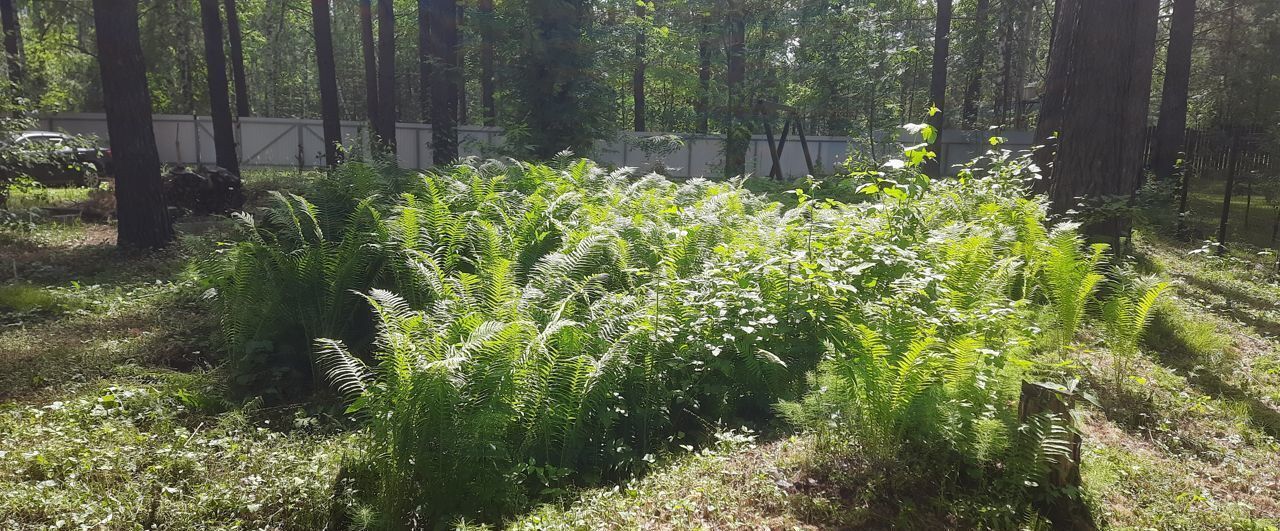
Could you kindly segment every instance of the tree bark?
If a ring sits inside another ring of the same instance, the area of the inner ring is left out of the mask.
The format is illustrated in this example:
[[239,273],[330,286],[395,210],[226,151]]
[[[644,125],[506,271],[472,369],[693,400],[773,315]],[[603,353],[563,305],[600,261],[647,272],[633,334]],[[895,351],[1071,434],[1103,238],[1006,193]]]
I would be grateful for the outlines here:
[[1187,120],[1188,98],[1195,24],[1196,0],[1174,0],[1173,10],[1161,103],[1152,156],[1152,169],[1156,180],[1166,180],[1172,177],[1179,151],[1183,148]]
[[635,5],[635,14],[638,20],[638,28],[635,37],[634,60],[632,81],[634,130],[641,133],[646,130],[645,116],[646,112],[645,76],[646,60],[646,44],[647,32],[644,26],[647,25],[646,14],[646,4],[642,1],[637,1]]
[[699,45],[699,66],[698,70],[699,78],[698,114],[697,133],[707,134],[709,130],[710,98],[711,60],[711,50],[710,23],[704,15],[701,25]]
[[963,108],[963,122],[966,127],[975,128],[978,118],[978,110],[981,98],[982,78],[986,58],[987,40],[987,29],[989,6],[990,0],[977,0],[974,17],[973,29],[974,33],[969,48],[971,59],[969,67],[969,77],[964,95]]
[[[937,15],[935,27],[934,44],[930,86],[931,104],[940,111],[929,116],[928,123],[936,129],[938,133],[936,140],[941,140],[941,133],[946,124],[947,116],[945,104],[947,84],[947,65],[949,57],[950,35],[953,7],[952,0],[938,0],[937,5]],[[944,172],[941,160],[942,153],[937,153],[938,158],[930,159],[925,163],[925,172],[932,177],[940,177]],[[936,151],[940,143],[935,142],[932,148]]]
[[746,153],[750,140],[750,129],[747,123],[746,99],[742,86],[745,79],[745,22],[742,7],[735,2],[729,1],[727,13],[728,20],[727,65],[727,73],[726,77],[730,110],[730,122],[727,132],[725,174],[727,178],[746,174]]
[[494,27],[496,23],[493,0],[479,0],[479,9],[481,16],[479,27],[481,38],[480,63],[481,75],[480,81],[481,91],[481,103],[484,114],[483,126],[496,126],[496,107],[494,91],[495,64],[494,55]]
[[430,27],[431,13],[430,0],[418,0],[418,52],[419,74],[419,103],[421,120],[426,123],[431,123],[431,82],[433,66],[431,62],[431,31]]
[[332,168],[340,164],[340,153],[339,148],[342,140],[340,118],[339,97],[333,46],[331,17],[329,0],[311,0],[313,29],[315,40],[323,132],[326,164]]
[[366,116],[375,137],[378,133],[378,121],[377,116],[378,106],[378,81],[376,51],[373,29],[372,7],[371,0],[360,0],[359,13],[360,18],[362,49],[365,82],[366,104]]
[[4,33],[4,44],[9,78],[15,89],[20,89],[24,83],[24,75],[20,24],[13,0],[0,0],[0,26]]
[[468,112],[466,86],[466,72],[465,35],[465,4],[458,2],[456,26],[456,37],[454,44],[457,55],[456,80],[457,96],[458,125],[466,125],[469,119]]
[[1231,139],[1228,157],[1227,179],[1225,184],[1221,210],[1218,238],[1217,254],[1221,256],[1226,254],[1229,231],[1229,219],[1235,183],[1239,167],[1240,132],[1234,128],[1231,132]]
[[1056,0],[1052,22],[1049,56],[1037,125],[1034,136],[1036,148],[1034,158],[1042,173],[1042,179],[1033,185],[1033,192],[1048,193],[1054,174],[1054,160],[1065,115],[1066,94],[1071,68],[1071,53],[1075,44],[1077,21],[1083,0]]
[[[1088,201],[1129,199],[1136,191],[1140,176],[1151,85],[1159,0],[1136,0],[1120,3],[1109,0],[1063,0],[1058,25],[1059,36],[1052,45],[1054,58],[1067,64],[1055,66],[1060,71],[1066,67],[1061,102],[1055,102],[1060,134],[1049,191],[1052,211],[1061,214],[1076,208],[1080,197]],[[1101,220],[1085,230],[1097,235],[1121,236],[1127,229],[1128,219]]]
[[378,58],[377,65],[378,105],[377,122],[374,128],[378,137],[381,150],[385,154],[389,154],[392,160],[396,160],[396,124],[397,120],[395,87],[395,25],[393,0],[378,0]]
[[236,0],[223,0],[226,12],[228,37],[232,67],[232,74],[235,90],[237,110],[237,116],[246,117],[251,115],[249,95],[244,63],[242,39],[242,35],[236,2]]
[[219,3],[215,0],[200,0],[200,7],[203,30],[207,77],[217,165],[236,175],[240,173],[228,87],[226,68],[226,58],[223,47],[222,28]]
[[140,38],[137,0],[93,0],[93,6],[99,64],[112,153],[115,162],[118,227],[117,245],[128,248],[161,248],[172,240],[173,234],[165,204],[160,169],[160,164],[152,121],[152,108]]
[[540,45],[527,49],[519,67],[523,80],[514,87],[519,93],[528,129],[538,133],[529,136],[526,148],[535,159],[549,160],[567,148],[582,153],[591,148],[593,132],[584,127],[584,107],[590,103],[584,96],[584,87],[591,86],[587,72],[592,63],[591,49],[583,40],[590,4],[585,0],[528,0],[528,14],[531,18],[530,27]]
[[438,67],[431,84],[431,111],[433,162],[437,165],[444,165],[456,162],[458,155],[458,117],[457,106],[459,70],[457,47],[458,32],[457,23],[457,0],[428,0],[431,9],[430,17],[431,59]]

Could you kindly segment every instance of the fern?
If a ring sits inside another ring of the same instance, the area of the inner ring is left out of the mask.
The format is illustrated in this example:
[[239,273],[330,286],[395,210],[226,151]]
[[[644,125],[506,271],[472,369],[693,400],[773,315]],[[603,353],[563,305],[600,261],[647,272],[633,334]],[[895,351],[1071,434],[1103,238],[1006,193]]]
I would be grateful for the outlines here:
[[1113,358],[1113,380],[1118,389],[1123,389],[1123,383],[1138,352],[1142,336],[1151,321],[1151,312],[1160,296],[1166,291],[1168,284],[1151,277],[1132,278],[1133,274],[1120,269],[1114,276],[1112,295],[1103,305],[1102,310],[1105,333],[1104,338]]

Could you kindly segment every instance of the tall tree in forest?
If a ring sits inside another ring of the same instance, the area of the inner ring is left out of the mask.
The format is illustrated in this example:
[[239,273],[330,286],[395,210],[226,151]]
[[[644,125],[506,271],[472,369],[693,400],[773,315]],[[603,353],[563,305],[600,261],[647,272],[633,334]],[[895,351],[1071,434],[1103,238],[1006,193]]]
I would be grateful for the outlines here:
[[380,141],[382,150],[391,155],[394,161],[396,150],[396,128],[397,116],[395,70],[395,31],[394,0],[377,0],[378,10],[378,76],[377,117],[374,129]]
[[[1034,157],[1042,173],[1042,179],[1032,184],[1033,191],[1047,194],[1053,181],[1055,157],[1066,109],[1066,95],[1069,78],[1071,55],[1077,31],[1074,23],[1078,18],[1083,0],[1055,0],[1051,27],[1049,57],[1041,98],[1038,120],[1034,135],[1035,150]],[[1070,24],[1060,23],[1064,20],[1074,21]]]
[[521,126],[508,128],[508,137],[514,145],[522,146],[533,158],[548,159],[567,149],[583,154],[591,149],[595,140],[616,131],[605,119],[610,101],[602,97],[606,92],[591,69],[593,57],[592,43],[585,39],[585,26],[592,4],[586,0],[523,0],[504,4],[520,14],[515,27],[527,35],[533,46],[523,47],[520,55],[514,62],[509,81],[512,115],[503,117],[512,125]]
[[1156,180],[1167,180],[1172,176],[1178,154],[1183,145],[1187,120],[1188,96],[1192,63],[1192,53],[1195,23],[1196,0],[1174,0],[1162,96],[1152,155],[1152,169]]
[[[939,112],[932,112],[927,122],[938,131],[936,139],[940,139],[942,130],[946,123],[947,116],[945,102],[947,83],[947,75],[950,45],[950,34],[953,9],[952,0],[938,0],[934,36],[934,46],[931,71],[930,92],[930,102]],[[940,157],[928,160],[925,166],[926,173],[933,177],[941,176],[944,170],[941,166]]]
[[[1114,2],[1110,0],[1061,0],[1051,56],[1050,71],[1066,70],[1061,99],[1044,103],[1061,106],[1052,112],[1061,126],[1049,191],[1052,211],[1062,213],[1077,208],[1082,197],[1086,203],[1113,200],[1128,200],[1136,191],[1140,175],[1153,69],[1159,0],[1134,0],[1127,2]],[[1095,234],[1118,237],[1127,230],[1127,219],[1096,220],[1087,230]]]
[[494,31],[496,23],[493,0],[479,0],[479,11],[480,17],[478,25],[481,41],[480,54],[480,77],[481,103],[483,115],[483,126],[496,126],[496,105],[494,93],[495,87]]
[[633,102],[634,130],[638,132],[646,131],[645,113],[646,115],[645,84],[647,23],[646,16],[647,3],[643,0],[638,0],[635,4],[635,13],[637,20],[637,29],[635,37],[634,61],[632,82],[633,96]]
[[728,27],[726,79],[729,99],[730,121],[726,134],[726,149],[725,176],[730,177],[746,174],[746,152],[750,142],[751,133],[747,123],[746,97],[744,88],[746,52],[745,37],[745,13],[742,5],[734,0],[726,0],[726,12]]
[[217,165],[237,175],[239,174],[239,164],[227,84],[226,59],[223,46],[222,27],[218,0],[200,0],[200,7],[203,32],[211,115],[213,123],[216,160]]
[[431,123],[431,80],[432,76],[430,15],[431,11],[431,0],[418,0],[417,4],[418,38],[418,71],[420,88],[419,93],[419,105],[422,122]]
[[366,105],[366,117],[375,136],[379,134],[378,125],[379,94],[377,57],[374,38],[372,7],[371,0],[360,0],[359,13],[365,83]]
[[457,60],[457,77],[456,81],[457,97],[458,123],[464,125],[469,121],[468,112],[465,73],[466,73],[465,36],[463,29],[465,25],[465,7],[463,3],[455,1],[458,5],[457,10],[456,31],[457,37],[455,41]]
[[4,33],[4,43],[9,79],[14,86],[19,88],[24,84],[24,79],[20,24],[13,0],[0,0],[0,26]]
[[699,117],[696,128],[697,133],[707,134],[709,130],[710,98],[711,94],[710,82],[711,76],[712,47],[709,14],[702,14],[700,22],[699,34],[698,65],[699,88],[696,111]]
[[339,146],[342,140],[341,133],[339,98],[334,56],[330,4],[329,0],[311,0],[313,31],[315,42],[321,109],[326,164],[332,168],[340,162]]
[[172,241],[173,234],[164,199],[158,152],[152,121],[152,106],[141,45],[137,0],[93,0],[93,7],[99,66],[112,153],[115,160],[118,246],[135,248],[160,248]]
[[244,62],[242,35],[236,0],[224,0],[227,23],[228,38],[232,68],[232,76],[235,89],[237,111],[237,115],[241,117],[251,116],[250,102]]
[[977,0],[974,13],[969,45],[967,49],[969,55],[968,78],[964,94],[963,107],[963,123],[965,127],[972,128],[976,126],[978,119],[978,109],[981,98],[982,83],[988,40],[988,19],[990,0]]
[[431,111],[433,162],[437,165],[451,164],[458,159],[458,80],[460,79],[457,48],[458,31],[457,22],[457,0],[427,0],[430,7],[430,41],[431,60],[438,66],[431,83]]

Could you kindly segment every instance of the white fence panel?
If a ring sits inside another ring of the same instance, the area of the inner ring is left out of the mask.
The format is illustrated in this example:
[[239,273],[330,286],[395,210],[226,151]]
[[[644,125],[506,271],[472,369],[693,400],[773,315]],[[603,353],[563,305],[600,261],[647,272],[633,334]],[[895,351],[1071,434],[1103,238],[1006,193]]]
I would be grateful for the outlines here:
[[[639,141],[665,133],[622,132],[613,140],[597,142],[593,153],[586,154],[602,164],[636,167],[645,172],[660,168],[675,176],[688,177],[702,176],[719,177],[723,175],[724,135],[678,135],[683,143],[674,149],[646,152]],[[298,167],[317,167],[323,165],[322,123],[318,120],[247,117],[237,121],[240,155],[243,166]],[[153,120],[161,162],[184,164],[212,164],[215,158],[211,118],[174,115],[156,115]],[[992,136],[1006,136],[1005,148],[1017,150],[1030,147],[1033,135],[1026,131],[1003,132],[946,130],[942,132],[939,156],[949,173],[954,173],[953,167],[989,149],[988,139]],[[810,156],[818,173],[828,173],[847,160],[851,152],[870,156],[872,150],[867,138],[831,137],[808,137]],[[397,127],[398,160],[403,167],[424,169],[431,166],[431,127],[425,124],[399,123]],[[42,128],[82,135],[96,135],[106,143],[109,137],[104,114],[50,114],[39,119]],[[494,127],[462,126],[459,130],[460,154],[464,156],[494,156],[504,140],[502,130]],[[769,175],[772,159],[766,137],[757,134],[748,145],[746,172],[756,175]],[[798,135],[789,134],[781,158],[784,175],[794,177],[808,174],[803,150]],[[368,129],[360,122],[349,121],[342,124],[344,143],[368,153]],[[913,144],[919,140],[891,132],[876,134],[875,154],[882,156],[902,143]]]

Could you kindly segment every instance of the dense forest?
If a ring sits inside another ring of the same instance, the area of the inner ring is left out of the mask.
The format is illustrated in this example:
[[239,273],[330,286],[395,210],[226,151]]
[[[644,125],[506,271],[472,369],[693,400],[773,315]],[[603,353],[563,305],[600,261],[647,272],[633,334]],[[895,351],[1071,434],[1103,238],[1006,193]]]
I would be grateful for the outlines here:
[[[0,529],[742,529],[1277,530],[1280,520],[1280,170],[1274,141],[1280,130],[1280,2],[1249,0],[0,0],[5,76],[0,82]],[[599,146],[622,136],[654,152],[694,141],[716,144],[715,162],[696,174],[690,144],[687,173],[608,162]],[[244,154],[243,133],[254,122],[271,124],[296,164],[271,166]],[[180,128],[156,127],[170,113],[195,133],[196,166],[161,155]],[[464,124],[500,140],[492,154],[465,156]],[[806,134],[844,147],[831,167],[814,167]],[[802,150],[807,173],[783,172],[781,158],[789,137]],[[104,124],[96,135],[59,130],[56,115]],[[304,151],[308,130],[323,147],[309,164]],[[415,149],[415,167],[401,163],[401,147]]]
[[[741,81],[746,101],[762,99],[794,106],[806,117],[814,134],[856,136],[918,120],[928,110],[937,13],[934,2],[904,1],[871,2],[818,0],[758,1],[683,0],[658,2],[598,1],[571,2],[582,30],[575,45],[583,58],[566,66],[580,79],[583,101],[575,111],[601,132],[635,129],[672,132],[725,131],[728,123],[729,61],[736,26],[741,23],[744,68]],[[1033,128],[1051,45],[1055,3],[1035,0],[960,0],[951,10],[945,110],[948,126],[959,128]],[[1193,20],[1188,123],[1200,128],[1230,123],[1258,127],[1275,122],[1275,4],[1258,0],[1201,0],[1183,12]],[[321,109],[311,2],[304,0],[227,0],[223,11],[237,113],[274,117],[319,117]],[[548,8],[532,0],[465,0],[456,2],[458,53],[460,92],[458,114],[461,123],[519,126],[537,104],[522,104],[519,94],[538,11]],[[103,111],[90,3],[76,0],[13,1],[21,30],[19,91],[36,111]],[[155,113],[209,114],[206,60],[198,0],[147,0],[139,8],[139,23]],[[385,24],[381,1],[371,19],[377,39],[383,39],[380,24],[391,28],[396,120],[431,122],[431,70],[445,67],[427,53],[432,17],[419,16],[430,1],[395,0],[388,7],[395,24]],[[372,2],[328,1],[341,117],[352,120],[366,120],[368,87],[360,11]],[[1161,6],[1157,46],[1170,42],[1176,9],[1186,1]],[[1157,53],[1152,98],[1159,105],[1167,58]]]

